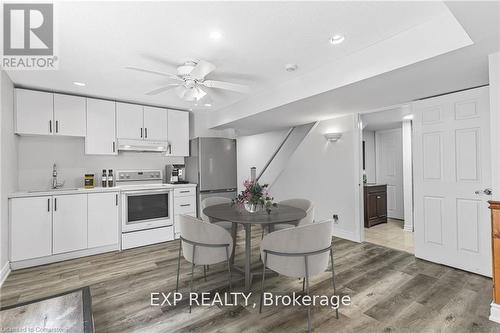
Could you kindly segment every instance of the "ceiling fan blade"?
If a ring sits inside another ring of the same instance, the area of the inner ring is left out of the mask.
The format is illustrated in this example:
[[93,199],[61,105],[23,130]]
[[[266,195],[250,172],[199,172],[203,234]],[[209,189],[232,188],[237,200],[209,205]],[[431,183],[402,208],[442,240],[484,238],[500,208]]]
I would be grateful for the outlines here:
[[249,88],[248,86],[232,83],[227,82],[210,80],[202,81],[202,85],[206,86],[206,87],[219,89],[228,90],[234,91],[242,93],[247,93],[249,92]]
[[183,99],[185,94],[186,94],[187,90],[183,85],[179,85],[179,86],[175,88],[175,92],[179,98]]
[[200,80],[204,79],[204,77],[214,70],[215,70],[216,66],[209,62],[202,60],[200,60],[190,73],[189,76],[195,79]]
[[146,95],[156,95],[174,88],[179,86],[181,84],[168,84],[170,85],[163,86],[159,88],[153,90],[146,93]]
[[174,74],[167,73],[151,70],[141,68],[132,66],[127,66],[124,68],[131,70],[142,72],[159,75],[173,79],[183,81],[183,80],[176,75]]

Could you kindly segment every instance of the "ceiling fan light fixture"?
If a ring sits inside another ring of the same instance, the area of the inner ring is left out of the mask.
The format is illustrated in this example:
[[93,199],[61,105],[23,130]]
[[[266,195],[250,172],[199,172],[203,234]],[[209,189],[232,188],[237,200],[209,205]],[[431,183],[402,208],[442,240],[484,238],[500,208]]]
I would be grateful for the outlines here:
[[212,40],[220,40],[222,38],[222,34],[221,32],[217,30],[214,30],[210,32],[210,35],[209,35]]

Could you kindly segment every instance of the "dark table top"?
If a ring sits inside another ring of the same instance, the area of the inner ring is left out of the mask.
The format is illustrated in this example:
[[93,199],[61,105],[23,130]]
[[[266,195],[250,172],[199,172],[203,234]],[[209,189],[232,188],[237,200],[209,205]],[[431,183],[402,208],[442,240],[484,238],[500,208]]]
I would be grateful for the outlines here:
[[272,207],[271,213],[269,214],[264,210],[254,213],[249,213],[242,207],[230,204],[222,204],[218,205],[210,206],[203,210],[203,213],[209,217],[220,220],[244,224],[268,224],[292,222],[298,221],[306,216],[306,212],[304,210],[297,208],[280,204],[276,207]]

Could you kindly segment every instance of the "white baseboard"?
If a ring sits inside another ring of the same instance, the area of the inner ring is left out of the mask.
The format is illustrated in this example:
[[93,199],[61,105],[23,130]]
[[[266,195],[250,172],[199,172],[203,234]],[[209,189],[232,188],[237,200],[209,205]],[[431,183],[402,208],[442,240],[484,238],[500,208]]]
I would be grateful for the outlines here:
[[334,224],[333,229],[333,234],[336,238],[337,237],[349,240],[355,242],[360,243],[361,241],[358,233],[338,228],[338,226]]
[[10,273],[11,271],[10,267],[10,263],[8,260],[2,268],[1,267],[0,276],[0,287],[1,287],[6,279]]
[[493,302],[492,301],[490,309],[490,313],[489,320],[499,323],[500,323],[500,305]]

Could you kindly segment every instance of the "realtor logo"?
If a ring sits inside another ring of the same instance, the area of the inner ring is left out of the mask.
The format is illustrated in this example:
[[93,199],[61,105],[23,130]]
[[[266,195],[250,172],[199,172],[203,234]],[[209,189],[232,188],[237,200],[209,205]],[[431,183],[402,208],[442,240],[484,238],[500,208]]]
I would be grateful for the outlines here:
[[31,4],[21,3],[8,3],[3,5],[3,52],[2,67],[5,69],[55,69],[55,62],[58,58],[54,56],[54,17],[53,4],[49,3],[35,3]]

